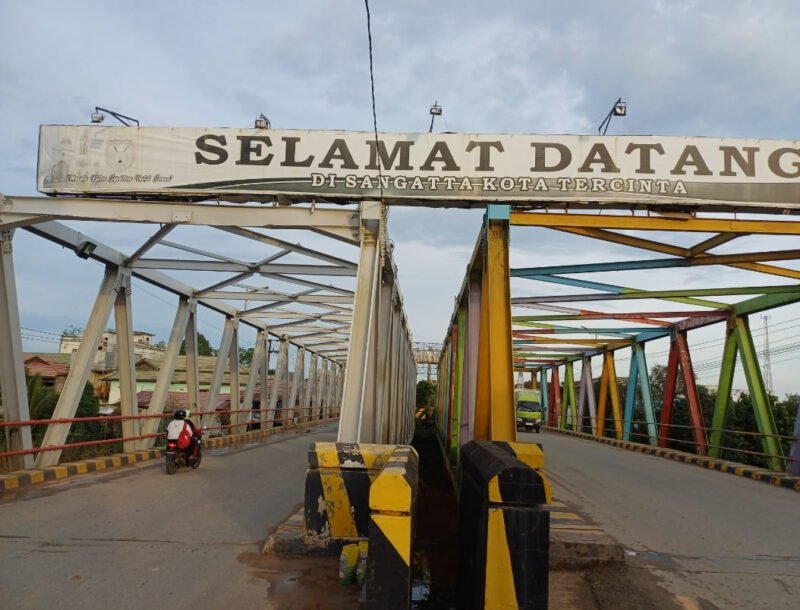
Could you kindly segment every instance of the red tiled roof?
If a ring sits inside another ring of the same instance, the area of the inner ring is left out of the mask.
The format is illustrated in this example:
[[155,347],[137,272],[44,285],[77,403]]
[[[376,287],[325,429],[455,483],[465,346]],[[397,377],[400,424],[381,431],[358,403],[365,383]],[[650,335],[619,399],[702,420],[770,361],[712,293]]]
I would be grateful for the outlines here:
[[67,377],[70,367],[58,362],[54,359],[40,354],[25,354],[24,361],[25,369],[32,375],[39,375],[43,378],[52,379],[61,376]]
[[[177,409],[181,408],[186,409],[188,405],[188,393],[180,391],[170,391],[165,402],[164,413],[170,413]],[[138,408],[143,409],[148,408],[154,391],[146,390],[137,392],[137,402]],[[227,393],[219,393],[215,407],[215,410],[230,410],[230,395]],[[198,409],[202,410],[206,410],[208,399],[208,391],[199,391]],[[253,400],[260,400],[260,392],[255,392]],[[110,404],[119,405],[120,401],[118,400]],[[244,390],[241,394],[242,398],[244,397]]]

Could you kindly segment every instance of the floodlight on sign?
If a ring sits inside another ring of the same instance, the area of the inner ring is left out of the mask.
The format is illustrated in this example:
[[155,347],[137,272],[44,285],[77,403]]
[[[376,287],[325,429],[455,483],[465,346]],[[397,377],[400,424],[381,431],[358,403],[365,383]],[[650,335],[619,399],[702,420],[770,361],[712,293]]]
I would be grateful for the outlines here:
[[269,129],[271,124],[268,118],[262,113],[255,119],[254,127],[258,129]]
[[78,257],[84,259],[88,259],[97,248],[97,244],[89,240],[81,241],[75,249],[75,252]]
[[598,127],[598,134],[606,135],[612,117],[617,116],[623,117],[626,116],[627,112],[626,102],[623,102],[619,97]]
[[105,116],[104,112],[110,115],[127,127],[130,127],[134,123],[139,127],[139,121],[136,119],[106,108],[99,107],[95,107],[95,111],[91,115],[91,123],[103,123]]
[[432,133],[435,117],[441,116],[443,111],[442,107],[438,105],[438,101],[435,101],[433,105],[429,108],[429,113],[431,116],[431,121],[429,129],[429,133]]

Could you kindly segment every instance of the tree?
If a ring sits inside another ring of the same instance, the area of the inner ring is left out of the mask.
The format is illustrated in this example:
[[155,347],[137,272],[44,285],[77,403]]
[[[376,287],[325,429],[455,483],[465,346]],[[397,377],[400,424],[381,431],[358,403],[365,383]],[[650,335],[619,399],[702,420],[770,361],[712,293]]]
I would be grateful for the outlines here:
[[80,337],[83,335],[84,329],[79,327],[76,327],[72,325],[68,325],[62,333],[62,336],[71,337]]
[[418,382],[416,392],[416,404],[417,408],[424,407],[432,407],[435,401],[437,390],[436,384],[426,380],[422,380]]
[[[51,419],[60,395],[52,388],[44,384],[40,375],[34,375],[27,378],[28,399],[31,419],[42,420]],[[75,413],[75,418],[94,417],[98,415],[99,402],[90,383],[86,383]],[[74,442],[78,440],[89,440],[93,438],[98,427],[96,422],[77,422],[72,424],[67,442]],[[33,426],[32,433],[34,445],[40,445],[46,431],[47,425]]]
[[239,348],[239,363],[246,367],[251,367],[254,353],[254,348]]
[[[218,351],[212,348],[207,338],[201,333],[197,333],[197,339],[198,355],[203,356],[216,356]],[[184,340],[181,345],[180,352],[181,356],[186,354],[185,347],[186,342]]]

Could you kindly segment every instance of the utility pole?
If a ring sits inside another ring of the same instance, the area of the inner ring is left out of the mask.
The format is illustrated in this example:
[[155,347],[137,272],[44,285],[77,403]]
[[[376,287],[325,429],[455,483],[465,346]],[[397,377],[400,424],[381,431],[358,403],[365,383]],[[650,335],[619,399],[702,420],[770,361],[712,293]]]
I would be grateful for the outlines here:
[[764,331],[765,335],[764,342],[764,379],[767,390],[769,394],[773,394],[773,384],[770,353],[769,336],[769,324],[770,315],[762,315],[761,317],[764,323]]

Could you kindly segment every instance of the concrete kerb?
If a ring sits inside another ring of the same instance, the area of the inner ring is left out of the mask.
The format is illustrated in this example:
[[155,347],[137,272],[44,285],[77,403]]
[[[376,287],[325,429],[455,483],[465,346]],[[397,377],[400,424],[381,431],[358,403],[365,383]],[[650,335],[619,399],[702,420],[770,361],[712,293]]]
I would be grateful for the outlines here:
[[[11,491],[47,482],[61,480],[80,475],[119,468],[141,462],[160,458],[165,454],[162,448],[123,453],[89,459],[38,469],[30,469],[0,474],[0,491]],[[299,425],[295,424],[225,436],[204,439],[203,445],[207,450],[258,442],[279,433],[301,430],[308,425],[324,425],[338,421],[338,418],[329,418]]]
[[548,432],[555,432],[583,439],[602,443],[621,448],[697,466],[770,484],[780,487],[800,492],[800,477],[780,474],[769,470],[745,465],[735,462],[712,458],[681,451],[651,446],[646,444],[595,436],[590,434],[558,428],[542,428]]
[[624,561],[624,549],[619,543],[596,524],[590,521],[567,504],[558,500],[554,500],[546,507],[550,514],[550,569],[567,569],[582,568],[594,565]]
[[[600,527],[578,513],[566,503],[554,499],[546,508],[550,513],[550,569],[573,569],[608,563],[620,562],[624,561],[624,548]],[[261,549],[262,553],[283,556],[338,556],[341,551],[341,545],[322,546],[316,543],[309,543],[305,535],[303,509],[301,508],[268,536]]]

